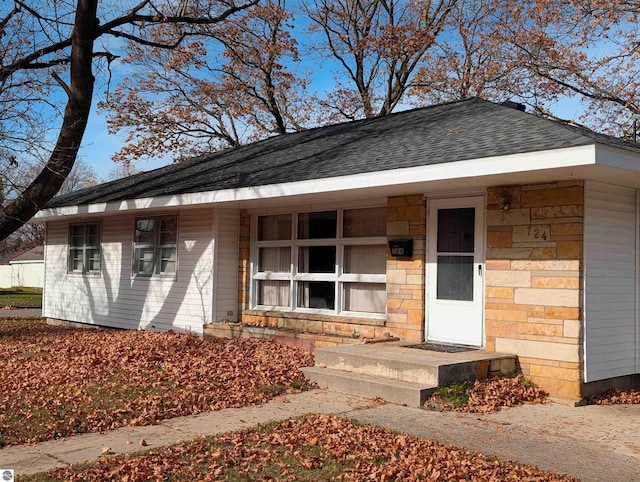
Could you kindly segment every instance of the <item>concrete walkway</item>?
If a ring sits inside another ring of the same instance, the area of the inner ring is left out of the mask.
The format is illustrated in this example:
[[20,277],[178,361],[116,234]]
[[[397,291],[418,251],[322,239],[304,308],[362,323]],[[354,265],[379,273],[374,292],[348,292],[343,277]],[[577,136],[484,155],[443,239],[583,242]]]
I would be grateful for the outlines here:
[[19,308],[17,309],[0,309],[0,318],[10,318],[17,317],[15,318],[24,317],[42,317],[42,312],[41,308]]
[[[276,421],[309,413],[328,413],[447,443],[503,458],[537,466],[542,469],[571,474],[585,481],[640,481],[640,406],[593,406],[576,408],[554,403],[546,405],[528,405],[486,415],[428,411],[390,404],[379,405],[373,401],[320,389],[279,398],[261,406],[252,406],[166,420],[155,426],[122,428],[102,434],[89,434],[27,446],[0,448],[0,468],[14,469],[20,475],[44,471],[55,467],[97,459],[106,446],[114,453],[136,452],[204,435],[210,435],[244,428],[270,421]],[[149,444],[146,448],[138,445],[142,438]]]
[[402,432],[483,453],[553,471],[562,474],[567,473],[584,481],[603,482],[640,482],[640,405],[572,407],[557,403],[542,405],[525,405],[486,415],[451,412],[437,412],[391,405],[383,405],[348,413],[349,417],[364,423],[383,426]]

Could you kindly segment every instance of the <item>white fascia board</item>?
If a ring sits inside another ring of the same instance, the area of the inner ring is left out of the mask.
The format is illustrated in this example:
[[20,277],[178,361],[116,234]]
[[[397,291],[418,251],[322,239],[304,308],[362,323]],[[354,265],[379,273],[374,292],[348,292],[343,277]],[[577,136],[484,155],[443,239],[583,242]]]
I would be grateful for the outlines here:
[[233,189],[144,198],[80,206],[72,206],[41,210],[34,218],[41,221],[64,216],[77,216],[114,213],[124,211],[184,207],[202,205],[276,198],[309,194],[317,194],[415,183],[468,178],[474,179],[485,176],[591,165],[595,164],[595,144],[577,147],[491,157],[430,165],[295,182]]
[[598,145],[596,151],[596,164],[619,168],[636,172],[640,172],[640,154],[611,146],[602,145]]

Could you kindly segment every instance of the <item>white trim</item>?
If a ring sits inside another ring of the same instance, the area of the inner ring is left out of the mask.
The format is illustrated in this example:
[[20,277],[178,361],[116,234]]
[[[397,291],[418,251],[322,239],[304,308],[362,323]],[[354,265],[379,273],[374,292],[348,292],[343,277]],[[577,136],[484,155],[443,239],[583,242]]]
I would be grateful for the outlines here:
[[588,378],[587,357],[587,339],[588,325],[587,321],[590,314],[587,310],[588,275],[587,277],[589,253],[587,240],[590,239],[588,218],[587,205],[589,198],[588,194],[589,190],[590,181],[585,181],[583,189],[583,217],[582,222],[583,226],[582,255],[582,297],[581,302],[582,310],[582,354],[581,358],[582,366],[582,383],[586,383]]
[[9,265],[13,265],[30,264],[40,264],[44,263],[44,259],[40,259],[38,260],[19,260],[9,261]]
[[44,222],[44,243],[43,250],[45,271],[43,277],[42,301],[41,302],[41,314],[43,317],[47,317],[47,279],[48,281],[47,273],[47,253],[49,245],[49,236],[50,238],[49,230],[50,228],[49,223]]
[[633,154],[623,149],[605,145],[598,144],[595,153],[595,164],[607,166],[634,171],[640,171],[639,164],[638,154],[634,153]]
[[636,285],[636,305],[635,309],[636,333],[636,374],[640,373],[640,289],[639,285],[640,267],[640,192],[636,189],[636,261],[635,265],[636,269],[635,275]]
[[422,335],[423,341],[428,341],[429,311],[429,256],[430,242],[429,244],[430,230],[429,228],[430,224],[430,213],[432,198],[425,196],[425,233],[424,244],[425,248],[423,272],[424,278],[423,284],[424,312],[424,324],[422,328],[423,336]]
[[44,209],[38,212],[34,219],[43,220],[59,216],[85,215],[147,209],[165,209],[169,207],[185,207],[190,205],[209,204],[281,198],[290,196],[325,193],[426,182],[457,179],[469,179],[494,175],[562,168],[594,165],[596,161],[596,144],[584,146],[459,161],[400,169],[393,169],[359,174],[243,188],[165,196],[151,197],[86,205]]
[[212,291],[211,322],[217,322],[218,284],[218,272],[219,244],[220,244],[219,235],[220,223],[219,208],[214,208],[212,211],[212,244],[211,248],[212,252],[212,262],[211,266],[212,272],[211,280],[212,286]]

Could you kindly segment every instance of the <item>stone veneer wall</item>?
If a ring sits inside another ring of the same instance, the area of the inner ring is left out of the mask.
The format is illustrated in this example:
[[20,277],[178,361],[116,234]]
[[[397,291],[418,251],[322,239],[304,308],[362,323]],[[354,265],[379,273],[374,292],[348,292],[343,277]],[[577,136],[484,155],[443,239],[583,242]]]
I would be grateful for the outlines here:
[[387,238],[392,239],[413,239],[413,256],[409,259],[395,258],[391,257],[387,248],[387,320],[312,314],[251,310],[249,306],[250,263],[250,235],[251,217],[246,211],[241,211],[240,216],[239,311],[241,324],[247,326],[269,327],[321,335],[316,341],[317,346],[325,346],[332,343],[355,343],[364,338],[382,338],[390,335],[404,340],[419,342],[423,340],[425,307],[424,302],[425,234],[426,224],[425,202],[422,195],[414,195],[388,198]]
[[[523,374],[556,397],[581,398],[582,367],[580,361],[582,342],[581,320],[584,193],[583,183],[574,181],[488,189],[485,321],[486,345],[487,350],[517,354]],[[512,206],[508,211],[501,210],[498,204],[498,194],[504,194]]]
[[394,258],[387,251],[387,323],[383,328],[379,328],[380,336],[384,331],[403,340],[421,342],[424,336],[425,310],[426,214],[426,204],[422,194],[388,198],[387,227],[387,235],[389,239],[413,239],[413,255],[410,259]]

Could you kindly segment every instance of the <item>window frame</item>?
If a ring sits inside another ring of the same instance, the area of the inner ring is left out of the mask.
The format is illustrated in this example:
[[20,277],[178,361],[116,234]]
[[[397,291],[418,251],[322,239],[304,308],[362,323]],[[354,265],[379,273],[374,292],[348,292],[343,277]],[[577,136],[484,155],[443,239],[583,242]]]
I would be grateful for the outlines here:
[[[144,279],[176,279],[178,270],[179,219],[178,214],[157,214],[146,216],[137,216],[134,218],[133,233],[132,266],[132,277]],[[137,234],[139,221],[153,221],[153,234],[151,243],[139,243]],[[162,224],[162,220],[173,220],[175,224],[175,243],[161,244]],[[138,253],[138,249],[151,249],[152,253],[152,262],[153,270],[149,273],[139,270],[140,260]],[[160,267],[163,259],[162,256],[163,249],[175,249],[174,270],[169,272],[162,272]]]
[[[345,309],[345,287],[347,283],[361,283],[375,285],[386,284],[386,254],[387,238],[385,225],[385,236],[344,237],[344,211],[372,208],[386,208],[386,203],[376,203],[376,204],[341,207],[330,206],[321,208],[289,210],[263,210],[251,212],[250,308],[258,310],[321,314],[337,316],[386,319],[386,301],[384,312],[349,311]],[[385,272],[378,274],[345,273],[345,249],[350,246],[382,246],[385,251]],[[337,211],[336,238],[300,239],[298,231],[298,220],[301,213]],[[310,273],[300,272],[299,249],[313,246],[336,246],[335,264],[333,273]],[[333,282],[334,294],[334,309],[298,307],[299,283],[316,281]],[[258,219],[262,216],[285,215],[291,215],[291,238],[287,240],[258,241]],[[285,248],[291,248],[291,260],[288,272],[258,271],[260,248]],[[287,281],[289,285],[289,306],[276,306],[259,304],[259,285],[260,281]]]
[[[102,224],[100,220],[96,221],[73,222],[68,224],[68,245],[67,274],[84,275],[100,276],[102,269]],[[74,245],[74,228],[82,226],[82,245]],[[74,269],[74,262],[77,258],[74,253],[80,253],[79,257],[82,264],[82,269]],[[93,255],[97,252],[98,258],[98,270],[90,268],[95,262]],[[94,245],[89,242],[91,236],[97,236],[97,244]],[[89,228],[91,226],[97,227],[97,234],[91,234]]]

